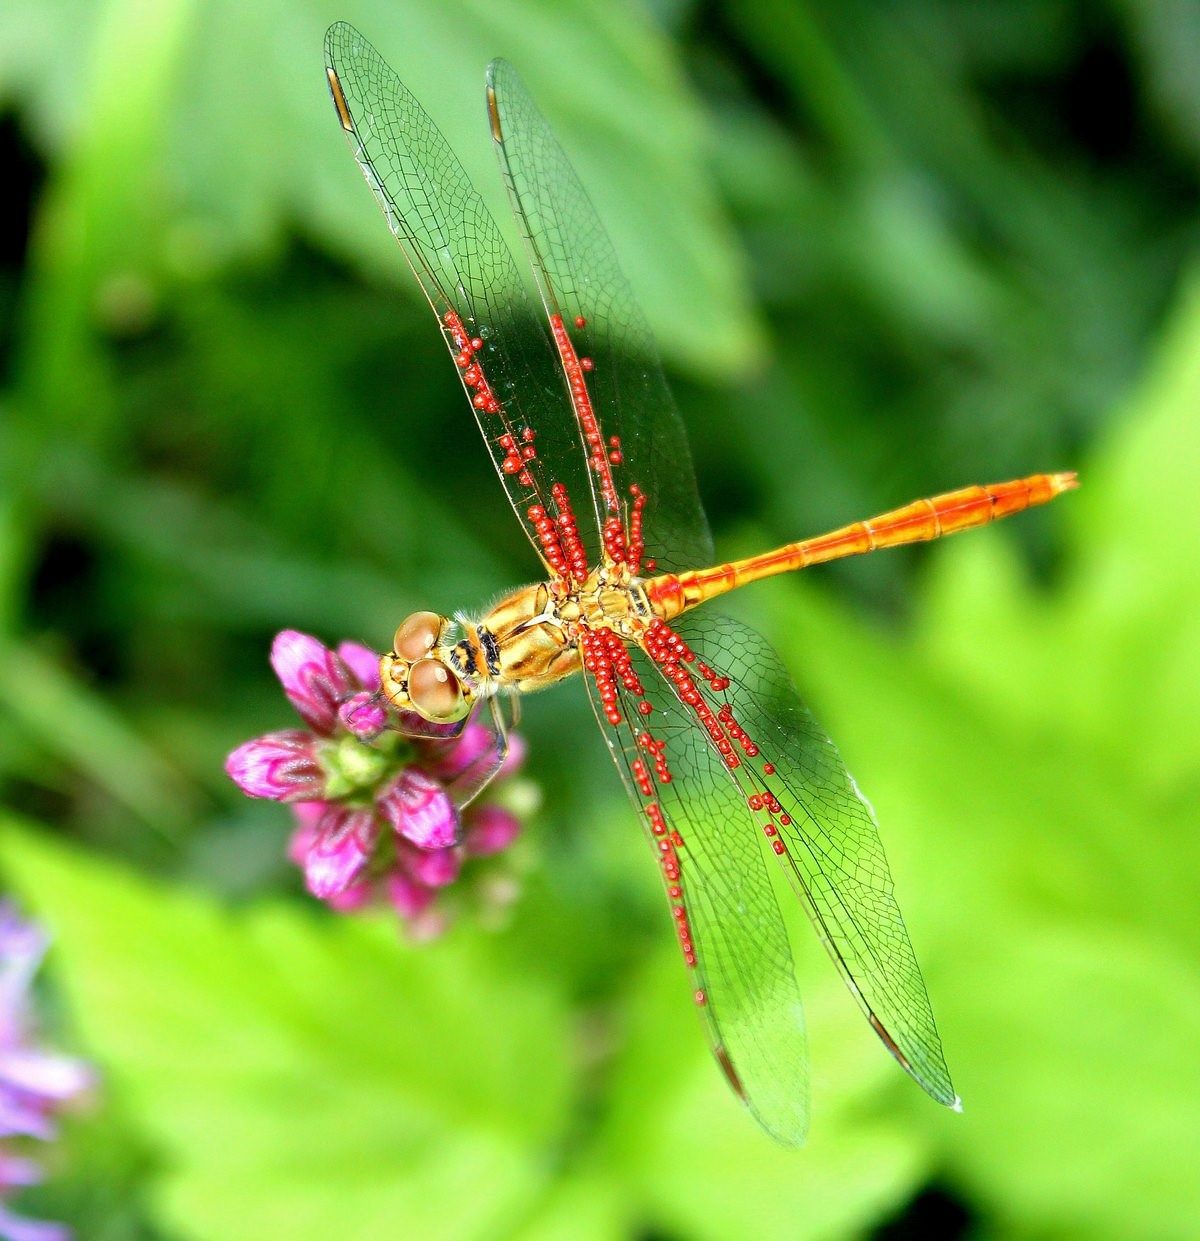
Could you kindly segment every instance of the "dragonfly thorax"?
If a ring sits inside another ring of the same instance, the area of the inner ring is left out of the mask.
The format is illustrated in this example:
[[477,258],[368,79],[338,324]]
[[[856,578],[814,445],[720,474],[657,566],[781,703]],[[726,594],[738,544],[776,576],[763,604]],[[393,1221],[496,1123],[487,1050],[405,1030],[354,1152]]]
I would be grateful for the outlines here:
[[596,570],[580,587],[544,582],[523,587],[502,598],[482,618],[454,621],[431,612],[416,612],[397,628],[392,650],[381,658],[381,678],[384,693],[397,710],[413,710],[436,723],[459,719],[468,714],[477,700],[499,693],[525,693],[548,687],[581,670],[581,634],[585,629],[608,628],[630,641],[637,641],[654,616],[640,580]]

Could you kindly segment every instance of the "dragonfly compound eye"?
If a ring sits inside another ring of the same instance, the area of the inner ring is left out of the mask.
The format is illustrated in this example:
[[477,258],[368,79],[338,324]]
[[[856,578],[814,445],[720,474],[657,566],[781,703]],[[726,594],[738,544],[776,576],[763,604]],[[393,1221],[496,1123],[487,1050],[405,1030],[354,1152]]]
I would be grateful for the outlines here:
[[427,719],[434,722],[451,722],[462,718],[468,712],[469,704],[461,684],[455,674],[438,659],[427,657],[417,661],[410,669],[408,691],[411,702],[418,712]]
[[412,614],[402,622],[396,631],[393,642],[393,649],[398,656],[410,662],[414,662],[426,655],[436,644],[446,623],[443,617],[430,611],[420,611]]

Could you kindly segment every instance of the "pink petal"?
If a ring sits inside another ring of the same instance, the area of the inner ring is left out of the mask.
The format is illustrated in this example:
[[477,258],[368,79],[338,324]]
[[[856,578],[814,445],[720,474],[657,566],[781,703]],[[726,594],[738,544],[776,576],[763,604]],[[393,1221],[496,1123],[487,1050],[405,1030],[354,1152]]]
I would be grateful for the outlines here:
[[296,824],[287,846],[287,857],[298,866],[303,866],[309,852],[316,842],[318,825],[323,817],[331,807],[331,803],[319,801],[293,803],[291,807]]
[[378,800],[377,806],[400,835],[423,849],[445,848],[456,842],[459,825],[455,809],[441,784],[419,768],[407,766]]
[[338,709],[338,719],[345,728],[361,739],[369,741],[377,737],[387,726],[388,719],[387,710],[376,694],[360,691],[344,701]]
[[516,774],[524,764],[527,754],[527,744],[522,735],[511,731],[508,735],[508,749],[497,778],[506,778]]
[[248,796],[284,801],[312,800],[320,796],[325,783],[325,777],[316,758],[314,740],[310,733],[298,729],[270,733],[245,743],[233,751],[226,760],[225,771]]
[[64,1225],[48,1221],[35,1220],[12,1213],[0,1204],[0,1237],[7,1241],[71,1241],[73,1234],[70,1228]]
[[0,1054],[0,1084],[12,1090],[16,1090],[45,1104],[57,1104],[72,1098],[87,1089],[94,1081],[94,1073],[82,1062],[68,1057],[30,1050],[14,1049]]
[[485,804],[472,807],[469,813],[465,836],[465,843],[468,854],[472,856],[487,856],[503,851],[516,839],[520,831],[520,823],[516,816],[502,807],[492,804]]
[[440,779],[447,782],[460,775],[495,748],[496,740],[494,733],[475,718],[471,718],[458,737],[449,741],[433,743],[429,748],[430,760],[427,767]]
[[349,913],[361,909],[369,903],[374,893],[374,883],[368,879],[361,879],[343,890],[326,898],[326,904],[339,913]]
[[0,1196],[10,1187],[37,1184],[43,1179],[44,1173],[40,1165],[34,1160],[15,1155],[7,1151],[0,1150]]
[[388,900],[403,918],[412,919],[429,907],[436,895],[434,891],[406,875],[398,872],[394,872],[388,875],[385,886]]
[[432,888],[444,887],[454,882],[460,873],[462,861],[462,850],[456,847],[429,849],[409,847],[402,850],[400,861],[404,868],[412,878],[422,884]]
[[44,954],[48,943],[48,938],[44,931],[34,923],[22,919],[11,902],[3,901],[0,905],[0,958],[7,962],[19,959],[36,967]]
[[405,929],[410,940],[417,943],[431,942],[444,934],[450,925],[450,917],[435,904],[413,916],[405,919]]
[[337,705],[357,688],[352,682],[350,671],[338,656],[315,638],[293,630],[284,630],[277,635],[272,645],[271,662],[287,696],[306,723],[321,735],[328,735],[335,729]]
[[342,892],[356,880],[371,856],[378,834],[378,823],[372,811],[363,809],[351,810],[331,804],[317,827],[314,841],[304,860],[306,883],[311,893],[321,899],[327,899]]
[[364,645],[350,641],[343,641],[337,648],[338,655],[358,681],[362,688],[372,693],[378,691],[381,685],[379,668],[380,656]]
[[56,1128],[50,1116],[50,1109],[43,1101],[11,1091],[1,1091],[0,1096],[0,1137],[27,1136],[46,1141],[52,1140],[56,1133]]

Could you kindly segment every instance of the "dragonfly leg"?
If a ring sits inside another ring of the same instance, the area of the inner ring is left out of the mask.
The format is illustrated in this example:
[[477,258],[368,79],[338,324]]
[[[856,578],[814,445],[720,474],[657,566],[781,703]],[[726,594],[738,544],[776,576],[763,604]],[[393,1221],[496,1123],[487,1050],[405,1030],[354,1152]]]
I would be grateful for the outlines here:
[[501,770],[509,752],[509,725],[505,722],[498,698],[494,695],[487,700],[492,719],[491,743],[465,769],[446,784],[446,791],[458,809],[462,810],[484,791]]

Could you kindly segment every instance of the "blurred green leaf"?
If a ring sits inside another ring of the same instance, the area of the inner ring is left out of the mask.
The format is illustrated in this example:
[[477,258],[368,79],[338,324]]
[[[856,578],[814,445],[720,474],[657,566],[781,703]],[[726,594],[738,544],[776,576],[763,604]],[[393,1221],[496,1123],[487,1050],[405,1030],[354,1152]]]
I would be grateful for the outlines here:
[[[860,1236],[886,1217],[919,1232],[931,1183],[985,1235],[1187,1237],[1197,1203],[1197,840],[1200,574],[1196,567],[1200,295],[1178,275],[1197,240],[1195,17],[1182,5],[1032,0],[690,5],[517,0],[338,4],[14,0],[0,7],[0,130],[17,224],[0,256],[0,656],[0,796],[64,832],[162,869],[137,822],[178,830],[173,888],[12,830],[10,871],[61,927],[58,967],[123,1111],[59,1149],[118,1238],[142,1234],[138,1185],[157,1189],[173,1234],[290,1235],[293,1211],[321,1236],[466,1233],[518,1237]],[[338,132],[321,75],[320,36],[333,18],[352,19],[413,85],[508,228],[479,95],[483,63],[498,52],[517,63],[582,171],[673,365],[721,552],[754,551],[948,486],[1080,464],[1084,488],[1052,507],[944,547],[859,560],[751,591],[741,605],[773,636],[879,810],[897,885],[967,1112],[955,1117],[931,1105],[889,1061],[804,926],[796,927],[812,1045],[814,1117],[810,1147],[789,1157],[768,1146],[730,1095],[705,1050],[652,870],[579,693],[537,696],[522,721],[552,827],[510,934],[407,953],[384,926],[339,926],[270,898],[294,878],[280,855],[278,807],[237,803],[220,763],[232,743],[291,718],[265,661],[272,631],[286,624],[381,642],[408,608],[468,609],[535,571],[478,443],[446,356]],[[760,314],[772,334],[770,365],[751,376]],[[199,889],[248,902],[235,913]]]
[[[515,243],[482,106],[483,67],[501,53],[518,65],[589,185],[668,357],[707,376],[725,375],[746,367],[759,346],[733,238],[702,168],[700,121],[668,42],[631,3],[602,6],[579,0],[548,7],[529,0],[508,0],[449,9],[435,0],[414,0],[401,10],[377,0],[346,4],[175,3],[157,7],[155,23],[140,22],[138,6],[110,0],[103,9],[76,114],[68,176],[57,188],[48,238],[63,278],[48,286],[37,317],[66,316],[78,322],[97,280],[131,266],[138,273],[202,275],[213,265],[277,249],[287,229],[298,225],[363,267],[372,279],[393,278],[415,300],[417,291],[346,150],[322,74],[321,39],[332,19],[349,18],[379,47],[441,126]],[[41,95],[61,86],[53,66],[36,58],[56,55],[53,19],[38,19],[17,6],[9,25],[28,28],[31,53],[9,65],[15,86],[0,80],[0,92],[25,92],[51,111]],[[38,329],[43,348],[56,345],[63,363],[80,340]],[[111,188],[118,169],[127,201],[123,207]],[[60,245],[67,232],[76,240],[75,250]]]
[[1191,563],[1200,508],[1194,482],[1200,458],[1194,413],[1200,396],[1200,298],[1192,285],[1128,422],[1082,472],[1083,488],[1051,509],[1084,545],[1064,593],[1053,601],[1035,594],[994,531],[938,550],[930,605],[920,611],[914,647],[884,642],[801,583],[781,585],[776,610],[790,617],[783,644],[880,813],[898,884],[944,1027],[948,1056],[966,1106],[961,1137],[944,1133],[945,1156],[981,1203],[1020,1234],[1187,1237],[1200,1206],[1192,1162],[1171,1152],[1200,1149],[1200,1127],[1192,1101],[1200,1095],[1200,984],[1189,964],[1198,949],[1193,896],[1200,855],[1194,830],[1200,707],[1193,692],[1198,633],[1197,576]]
[[[198,894],[165,888],[7,822],[0,860],[27,906],[54,930],[56,968],[78,1019],[81,1040],[129,1101],[168,1163],[161,1187],[162,1220],[185,1235],[211,1238],[435,1235],[448,1238],[495,1235],[544,1188],[546,1152],[554,1147],[570,1087],[559,998],[499,962],[478,940],[456,939],[434,953],[400,945],[392,922],[337,921],[280,904],[233,912]],[[513,1073],[514,1065],[536,1066],[536,1073]],[[488,1185],[487,1194],[465,1192],[472,1185]]]
[[[871,1035],[864,1038],[860,1013],[825,960],[802,951],[806,1015],[811,1045],[813,1120],[806,1146],[799,1152],[774,1145],[737,1103],[707,1049],[675,945],[670,941],[664,912],[658,948],[637,974],[622,1011],[622,1049],[614,1064],[606,1102],[607,1118],[597,1138],[604,1165],[643,1200],[653,1229],[666,1235],[719,1239],[737,1236],[793,1241],[853,1235],[899,1208],[931,1172],[933,1147],[926,1135],[875,1108],[897,1083],[898,1071]],[[943,1118],[952,1128],[956,1118],[948,1114]]]

